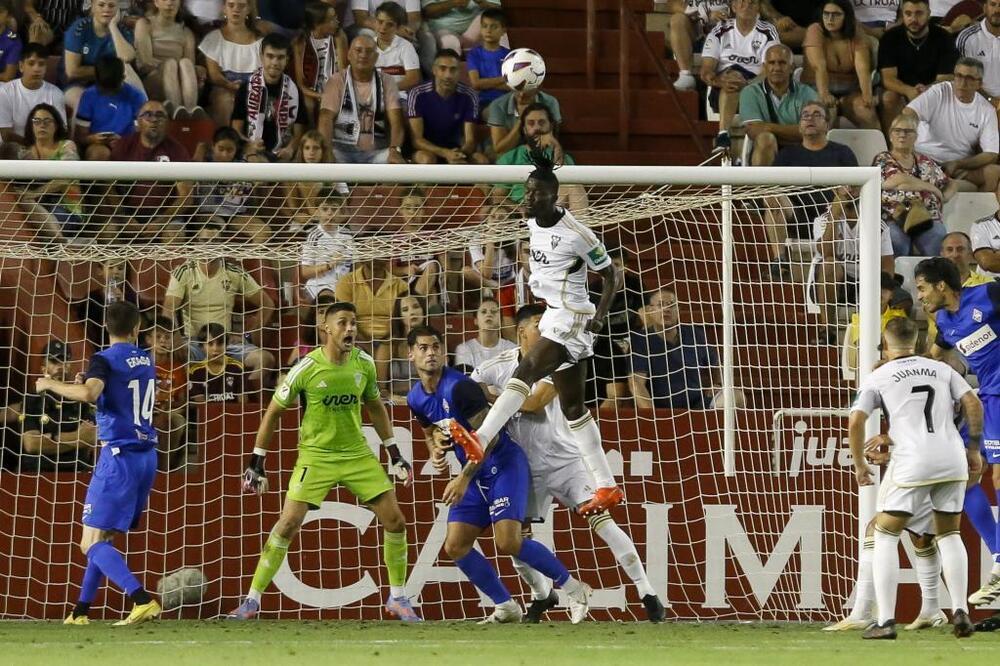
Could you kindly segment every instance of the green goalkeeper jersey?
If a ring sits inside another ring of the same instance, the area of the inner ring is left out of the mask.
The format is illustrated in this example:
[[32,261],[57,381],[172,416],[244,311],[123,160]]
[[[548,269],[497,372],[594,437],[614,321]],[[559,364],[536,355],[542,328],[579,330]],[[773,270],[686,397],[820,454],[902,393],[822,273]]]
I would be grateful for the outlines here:
[[366,401],[379,398],[380,394],[377,383],[375,366],[371,356],[356,348],[352,350],[343,364],[337,365],[328,361],[322,348],[317,348],[300,360],[292,369],[274,395],[273,400],[283,407],[290,407],[301,394],[305,410],[300,424],[299,439],[300,461],[319,462],[337,462],[373,455],[362,432],[361,404]]

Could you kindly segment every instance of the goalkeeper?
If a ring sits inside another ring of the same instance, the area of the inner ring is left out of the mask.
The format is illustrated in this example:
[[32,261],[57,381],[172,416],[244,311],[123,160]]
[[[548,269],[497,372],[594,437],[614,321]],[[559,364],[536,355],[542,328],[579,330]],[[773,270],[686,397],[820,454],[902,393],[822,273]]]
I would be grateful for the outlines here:
[[370,449],[362,432],[361,408],[363,404],[390,457],[392,472],[408,486],[413,482],[412,466],[402,458],[393,439],[391,421],[379,394],[373,358],[353,345],[358,335],[355,305],[339,301],[327,307],[321,325],[327,334],[326,345],[311,352],[294,366],[281,386],[277,389],[259,427],[254,450],[244,476],[243,491],[261,494],[268,488],[263,463],[282,412],[302,396],[304,407],[299,433],[299,455],[291,476],[282,512],[264,547],[248,593],[238,608],[229,614],[230,619],[244,620],[254,618],[260,610],[260,598],[283,562],[308,510],[317,510],[333,486],[342,485],[373,511],[384,528],[383,553],[391,590],[385,606],[388,613],[408,622],[420,621],[404,592],[407,569],[407,545],[405,523],[391,481]]

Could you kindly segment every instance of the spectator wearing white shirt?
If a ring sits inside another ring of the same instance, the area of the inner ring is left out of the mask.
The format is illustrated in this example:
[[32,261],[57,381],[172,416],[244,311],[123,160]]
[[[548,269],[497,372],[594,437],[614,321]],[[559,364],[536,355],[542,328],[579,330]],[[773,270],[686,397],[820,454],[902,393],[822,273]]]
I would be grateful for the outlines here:
[[956,39],[956,45],[961,55],[976,58],[985,63],[985,69],[982,90],[991,98],[995,106],[1000,105],[1000,0],[987,0],[984,7],[985,13],[983,20],[969,26],[960,33]]
[[353,237],[349,230],[343,223],[344,219],[342,213],[345,198],[334,190],[320,193],[320,201],[315,210],[315,226],[310,231],[302,246],[300,258],[300,277],[305,280],[304,289],[311,302],[316,302],[323,293],[334,294],[337,282],[353,268],[351,259],[355,249]]
[[977,220],[972,226],[969,234],[974,258],[978,266],[978,272],[989,277],[1000,278],[1000,211],[994,215]]
[[[373,38],[377,31],[377,9],[384,0],[350,0],[350,16],[345,18],[344,25],[350,39],[354,38],[359,31],[367,30]],[[404,0],[403,6],[406,14],[407,20],[398,27],[398,34],[405,39],[415,40],[422,23],[421,0]]]
[[853,0],[854,11],[857,19],[863,27],[864,32],[878,39],[883,35],[886,29],[896,23],[897,16],[900,4],[900,0]]
[[719,136],[716,141],[717,145],[728,147],[729,143],[728,129],[738,106],[740,92],[747,84],[761,73],[766,52],[772,44],[779,41],[777,29],[770,23],[760,18],[760,0],[732,0],[732,12],[735,17],[720,23],[707,35],[702,53],[701,78],[704,83],[712,88],[710,98],[712,105],[720,113]]
[[903,112],[917,117],[920,121],[916,149],[938,162],[949,177],[970,182],[984,192],[994,192],[1000,180],[1000,167],[996,163],[1000,147],[997,118],[994,108],[985,98],[977,94],[983,80],[984,68],[982,62],[974,58],[961,57],[954,67],[954,80],[937,83],[907,105]]
[[477,336],[469,339],[458,345],[455,351],[454,366],[468,372],[504,352],[515,347],[515,343],[501,337],[501,315],[499,302],[491,297],[483,297],[476,312]]
[[[47,64],[47,54],[44,46],[34,43],[27,43],[22,50],[19,63],[21,77],[0,85],[0,136],[5,144],[24,144],[25,124],[32,109],[39,104],[49,104],[57,110],[66,124],[64,95],[60,89],[44,80]],[[17,155],[11,155],[12,160]]]
[[393,78],[399,90],[400,99],[405,102],[409,90],[421,82],[420,62],[415,48],[412,43],[397,34],[399,26],[406,26],[406,13],[398,3],[390,0],[379,5],[376,11],[376,44],[378,55],[376,69]]
[[670,45],[679,69],[678,77],[673,86],[680,90],[693,90],[696,86],[696,80],[692,73],[694,45],[700,42],[719,23],[730,17],[729,0],[670,0],[667,7],[673,11],[670,17]]

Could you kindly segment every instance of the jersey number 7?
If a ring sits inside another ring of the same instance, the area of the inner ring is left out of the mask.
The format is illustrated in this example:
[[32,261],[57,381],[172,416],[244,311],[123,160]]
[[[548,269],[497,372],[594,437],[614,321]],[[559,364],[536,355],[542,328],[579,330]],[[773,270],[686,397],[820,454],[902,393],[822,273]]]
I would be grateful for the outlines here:
[[927,431],[930,433],[935,433],[932,416],[932,411],[935,395],[935,389],[929,385],[917,385],[912,388],[911,393],[927,393],[924,408],[924,413]]
[[134,425],[139,426],[150,423],[153,416],[155,397],[155,379],[148,380],[144,394],[140,395],[141,391],[140,380],[134,379],[129,382],[128,386],[132,393]]

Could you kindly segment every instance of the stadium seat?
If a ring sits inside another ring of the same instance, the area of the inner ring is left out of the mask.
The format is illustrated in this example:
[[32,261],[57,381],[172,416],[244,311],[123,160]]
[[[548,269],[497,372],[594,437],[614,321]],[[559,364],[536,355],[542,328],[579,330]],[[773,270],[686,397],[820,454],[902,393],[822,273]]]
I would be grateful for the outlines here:
[[887,145],[884,136],[880,130],[870,129],[831,129],[828,134],[828,140],[846,145],[851,148],[857,159],[859,166],[871,166],[876,155],[887,150]]
[[943,215],[945,225],[949,231],[960,231],[968,233],[973,223],[979,219],[994,214],[998,209],[997,195],[991,193],[958,193],[944,206]]
[[193,155],[199,143],[204,142],[211,143],[216,126],[212,120],[202,119],[188,119],[184,120],[172,120],[169,125],[168,135],[183,145]]

